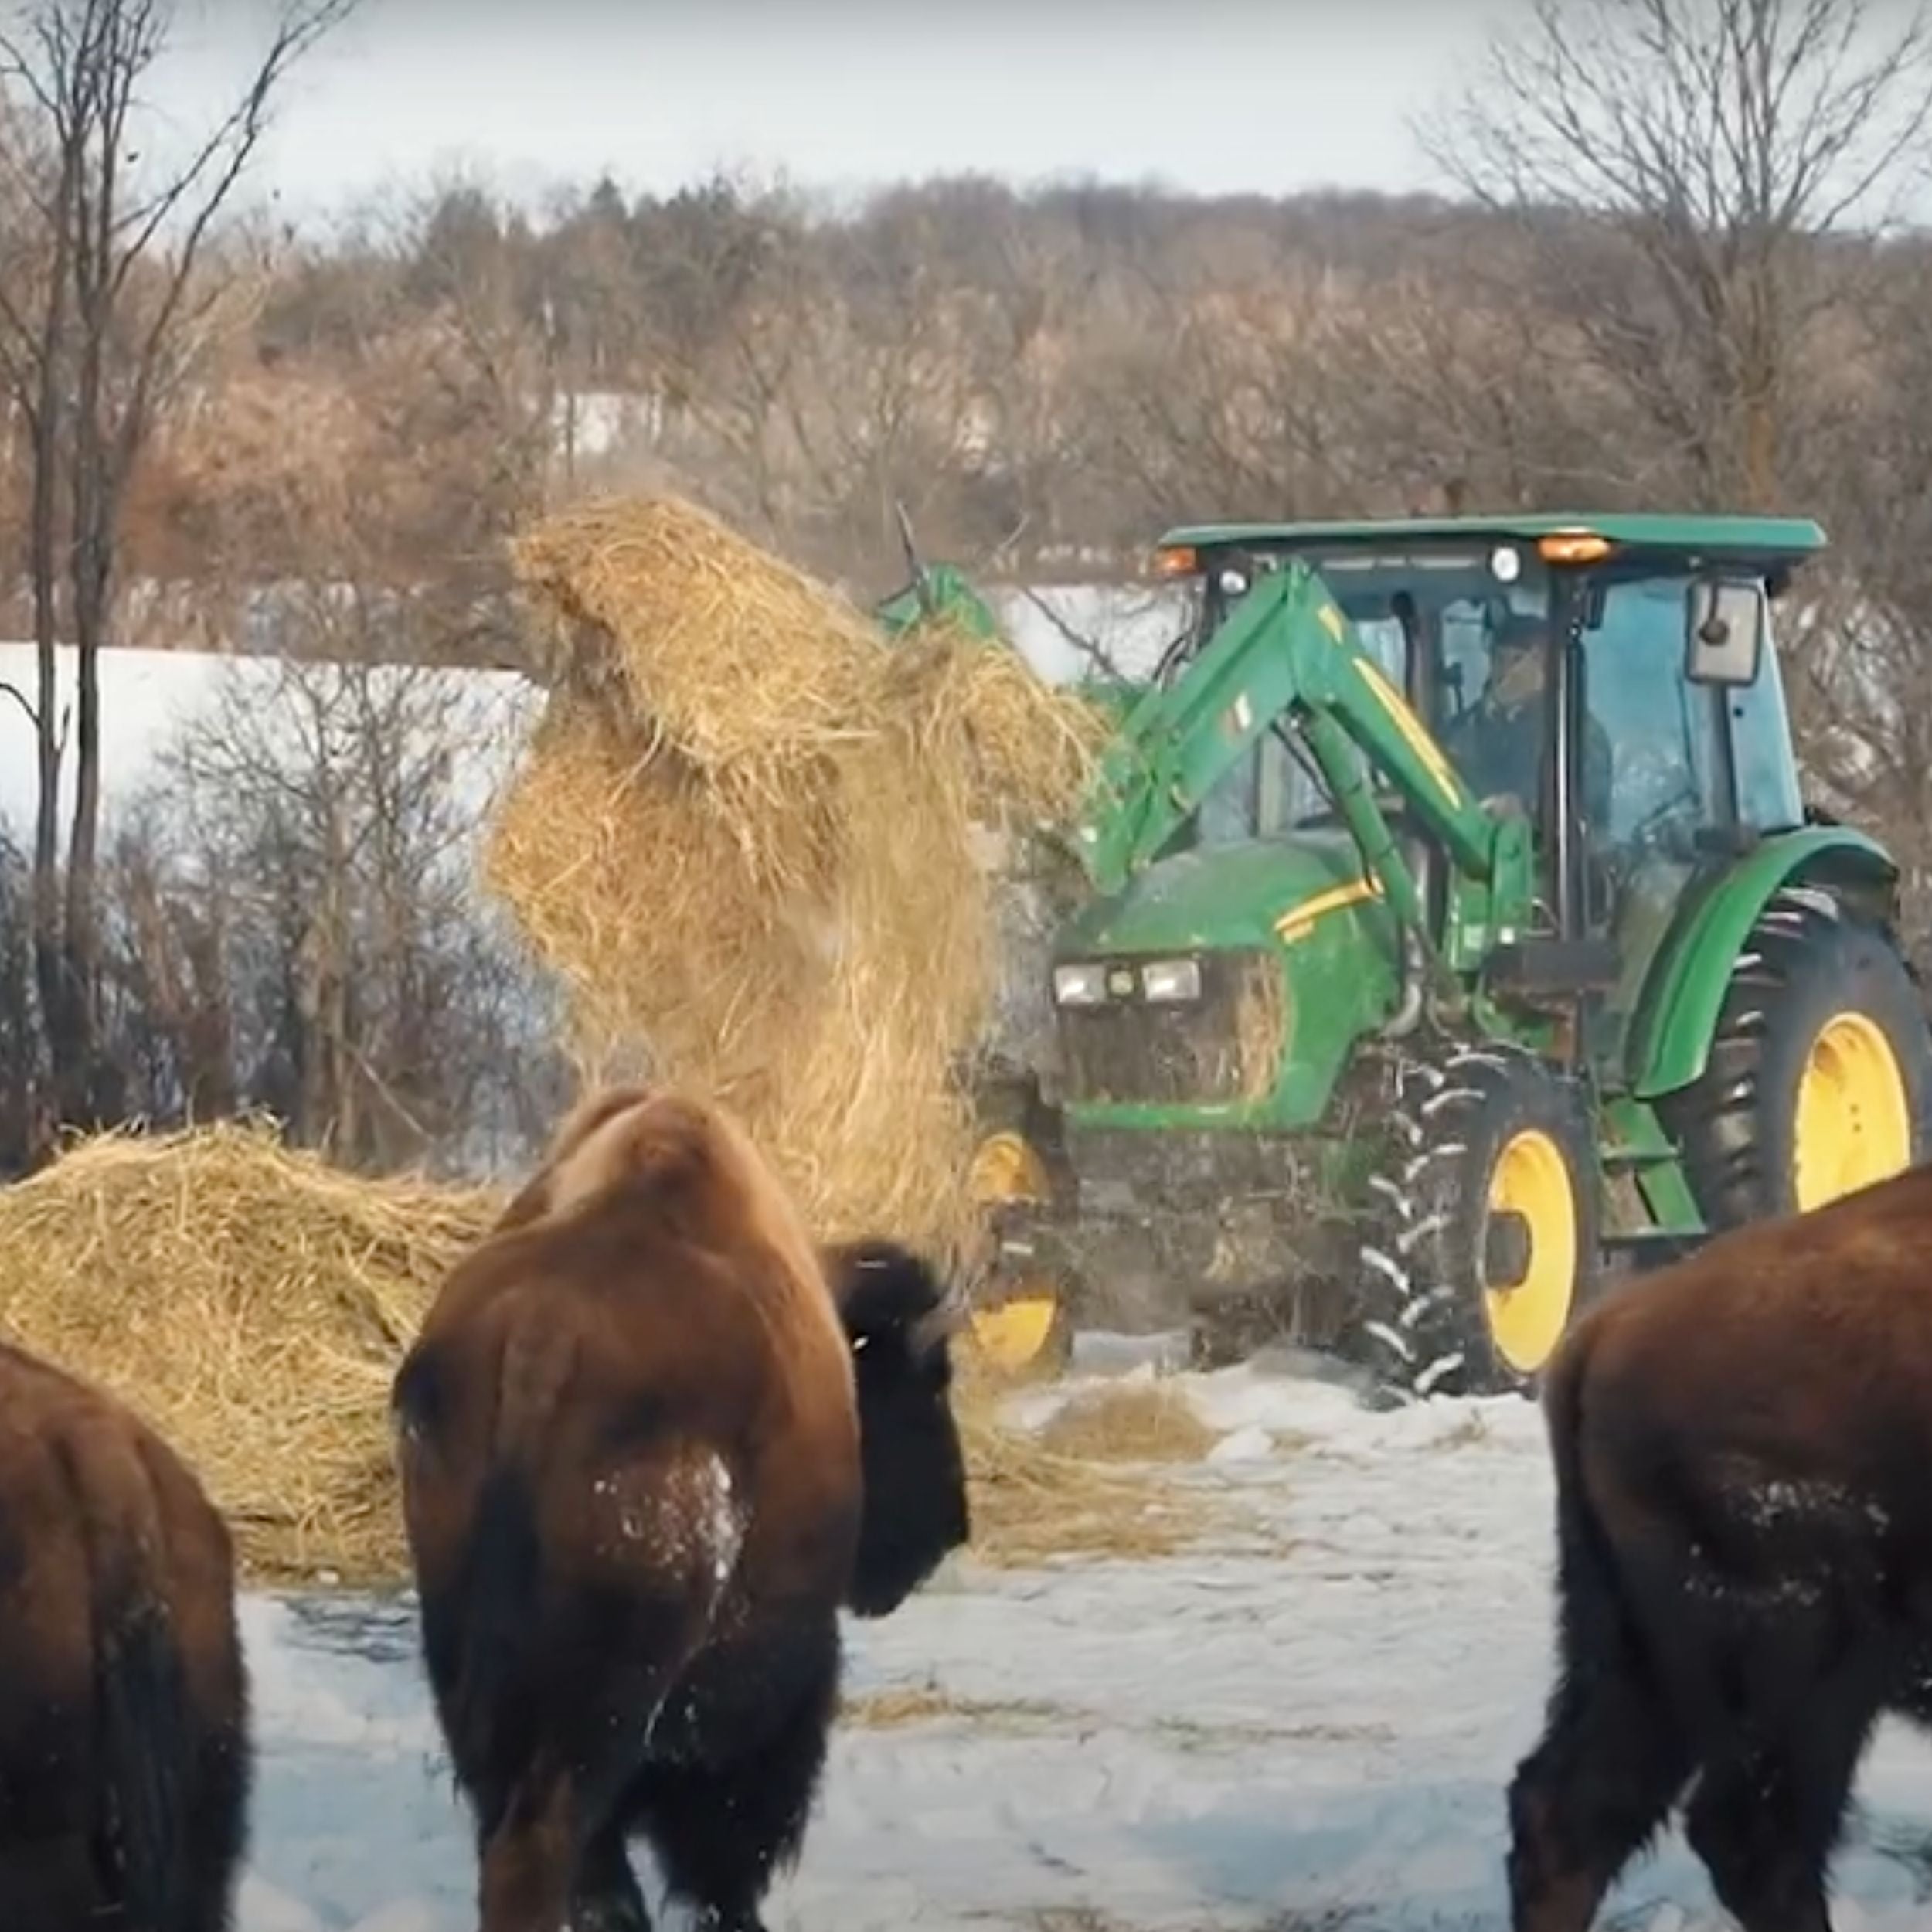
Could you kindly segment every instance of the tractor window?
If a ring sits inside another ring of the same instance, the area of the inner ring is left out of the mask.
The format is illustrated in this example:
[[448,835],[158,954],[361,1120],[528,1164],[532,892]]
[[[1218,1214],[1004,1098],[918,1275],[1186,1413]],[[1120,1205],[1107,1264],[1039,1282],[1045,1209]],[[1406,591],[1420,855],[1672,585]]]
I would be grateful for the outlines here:
[[1791,744],[1789,721],[1777,657],[1768,634],[1757,678],[1750,686],[1727,692],[1739,821],[1747,828],[1766,832],[1794,828],[1803,821],[1803,800]]
[[1510,796],[1534,812],[1541,792],[1547,738],[1543,694],[1548,665],[1546,598],[1540,590],[1519,591],[1509,597],[1459,597],[1441,606],[1437,623],[1438,690],[1432,726],[1451,761],[1479,798]]
[[[1252,753],[1219,779],[1172,849],[1210,848],[1283,836],[1294,829],[1332,818],[1333,808],[1315,781],[1311,759],[1296,757],[1278,731],[1264,733]],[[1406,636],[1400,621],[1390,617],[1356,617],[1358,631],[1366,651],[1399,689],[1407,685]]]
[[1601,624],[1583,633],[1586,731],[1582,787],[1596,847],[1627,853],[1656,848],[1688,853],[1690,835],[1717,819],[1714,719],[1710,692],[1688,683],[1683,675],[1685,580],[1673,577],[1609,585]]
[[1482,694],[1488,678],[1492,640],[1489,614],[1482,604],[1471,599],[1461,599],[1444,607],[1440,614],[1439,631],[1437,715],[1433,723],[1439,733],[1469,709]]

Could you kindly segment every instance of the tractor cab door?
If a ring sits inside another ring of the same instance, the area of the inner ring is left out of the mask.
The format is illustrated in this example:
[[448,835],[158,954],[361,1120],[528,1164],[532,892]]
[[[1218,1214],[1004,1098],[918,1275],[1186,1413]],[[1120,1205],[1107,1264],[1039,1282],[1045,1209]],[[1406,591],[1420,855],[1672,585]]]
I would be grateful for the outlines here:
[[1587,1007],[1587,1056],[1600,1065],[1621,1064],[1624,1039],[1651,964],[1684,897],[1702,873],[1722,866],[1736,828],[1726,706],[1749,695],[1692,681],[1686,673],[1686,614],[1692,579],[1685,573],[1600,579],[1580,601],[1577,692],[1567,750],[1578,815],[1582,910],[1587,936],[1615,947],[1616,983]]

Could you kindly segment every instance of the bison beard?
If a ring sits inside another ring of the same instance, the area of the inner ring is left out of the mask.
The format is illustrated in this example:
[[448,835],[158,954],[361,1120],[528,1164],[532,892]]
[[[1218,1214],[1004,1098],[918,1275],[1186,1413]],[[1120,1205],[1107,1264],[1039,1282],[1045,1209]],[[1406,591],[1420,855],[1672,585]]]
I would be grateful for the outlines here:
[[633,1835],[652,1845],[669,1887],[715,1932],[756,1932],[769,1884],[800,1852],[839,1696],[839,1610],[889,1614],[968,1534],[962,1456],[950,1407],[949,1303],[922,1262],[888,1242],[818,1253],[777,1183],[729,1117],[684,1099],[627,1090],[596,1096],[577,1113],[491,1236],[452,1272],[397,1376],[395,1393],[406,1523],[420,1590],[423,1655],[440,1722],[478,1829],[482,1932],[640,1932],[649,1922],[625,1850]]
[[15,1349],[0,1345],[0,1591],[5,1674],[0,1679],[0,1925],[11,1932],[64,1932],[86,1924],[141,1932],[226,1932],[246,1833],[251,1773],[247,1679],[236,1621],[233,1555],[227,1529],[194,1478],[165,1444],[109,1398]]
[[1829,1932],[1826,1879],[1857,1765],[1883,1713],[1932,1720],[1932,1172],[1916,1170],[1803,1216],[1735,1231],[1607,1302],[1579,1324],[1549,1368],[1544,1398],[1556,1488],[1560,1672],[1540,1742],[1519,1767],[1509,1795],[1512,1923],[1517,1932],[1583,1932],[1617,1874],[1659,1829],[1687,1785],[1686,1835],[1723,1904],[1748,1932]]

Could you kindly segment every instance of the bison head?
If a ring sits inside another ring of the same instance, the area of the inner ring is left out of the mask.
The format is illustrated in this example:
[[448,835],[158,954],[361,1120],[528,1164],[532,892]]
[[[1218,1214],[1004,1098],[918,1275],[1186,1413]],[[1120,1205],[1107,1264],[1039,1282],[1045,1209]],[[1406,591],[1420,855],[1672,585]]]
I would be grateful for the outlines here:
[[827,1271],[853,1355],[865,1490],[859,1546],[845,1601],[861,1617],[879,1618],[896,1609],[971,1533],[964,1455],[951,1406],[951,1336],[960,1311],[925,1261],[893,1242],[873,1239],[834,1250],[827,1256]]

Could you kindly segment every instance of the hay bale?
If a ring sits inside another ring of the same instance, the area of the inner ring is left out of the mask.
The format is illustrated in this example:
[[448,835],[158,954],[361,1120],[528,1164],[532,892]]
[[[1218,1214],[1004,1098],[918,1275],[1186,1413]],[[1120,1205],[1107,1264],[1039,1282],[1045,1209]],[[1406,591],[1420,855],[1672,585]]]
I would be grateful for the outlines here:
[[948,1257],[971,1249],[970,1063],[983,1040],[995,974],[989,887],[975,845],[980,828],[1063,821],[1086,784],[1106,725],[1087,699],[1046,686],[1012,648],[940,630],[892,645],[854,607],[686,504],[653,499],[592,504],[547,519],[515,546],[515,567],[543,617],[543,674],[553,687],[545,716],[493,825],[485,874],[571,995],[571,1048],[590,1078],[620,1064],[715,1095],[737,1111],[828,1240],[885,1229]]
[[240,1124],[164,1138],[104,1137],[80,1144],[32,1179],[0,1190],[0,1334],[126,1400],[188,1457],[232,1523],[247,1575],[255,1582],[312,1579],[321,1570],[363,1582],[400,1575],[402,1548],[386,1417],[390,1377],[444,1271],[483,1228],[493,1204],[485,1196],[408,1179],[368,1182],[336,1172],[316,1156],[287,1150],[266,1127]]

